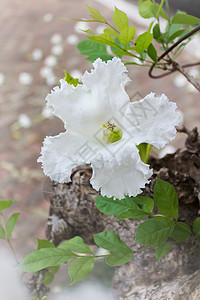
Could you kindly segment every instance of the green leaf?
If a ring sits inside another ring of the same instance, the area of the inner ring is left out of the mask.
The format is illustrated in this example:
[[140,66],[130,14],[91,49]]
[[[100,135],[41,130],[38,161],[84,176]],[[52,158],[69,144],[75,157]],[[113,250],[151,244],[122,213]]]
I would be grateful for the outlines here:
[[162,217],[155,217],[157,218],[152,218],[142,223],[138,228],[136,232],[135,242],[142,243],[140,244],[155,246],[165,241],[170,235],[174,229],[175,225],[173,221],[170,220]]
[[177,221],[178,215],[178,197],[176,192],[173,186],[169,183],[160,179],[157,176],[156,181],[156,183],[154,187],[154,200],[156,205],[161,213],[168,217],[171,217],[176,219]]
[[7,208],[8,208],[12,205],[13,201],[9,200],[1,200],[0,203],[0,212]]
[[169,42],[173,41],[174,39],[181,36],[185,31],[185,29],[180,29],[182,30],[179,30],[175,32],[170,36],[169,37],[167,40]]
[[186,240],[190,237],[191,233],[191,231],[190,227],[186,224],[182,222],[178,222],[175,226],[175,227],[173,231],[170,235],[170,237],[174,239],[174,240],[178,242],[182,242]]
[[169,242],[159,245],[155,252],[155,256],[158,261],[159,263],[160,261],[164,256],[170,252],[172,245],[172,243]]
[[139,14],[144,18],[149,18],[154,17],[154,15],[152,11],[153,7],[153,3],[149,0],[143,1],[145,0],[139,0],[138,6]]
[[70,276],[71,280],[70,286],[71,285],[78,281],[86,279],[93,269],[94,265],[94,257],[87,256],[76,259],[75,261],[71,263],[68,269],[68,272]]
[[62,249],[69,251],[81,253],[90,254],[94,255],[92,251],[87,244],[85,244],[82,238],[78,236],[77,236],[71,239],[66,241],[60,245],[59,246],[59,247],[57,248]]
[[57,273],[60,267],[61,266],[50,266],[52,267],[48,267],[48,270],[55,274]]
[[77,47],[82,55],[86,55],[88,56],[86,59],[91,62],[94,62],[97,58],[101,58],[104,61],[112,60],[113,56],[109,55],[107,51],[106,46],[98,43],[94,41],[89,39],[85,39],[80,42]]
[[126,197],[125,199],[119,200],[113,200],[113,197],[111,198],[104,197],[100,195],[101,196],[96,197],[96,205],[100,212],[101,212],[107,215],[119,215],[123,212],[130,208],[136,208],[137,210],[137,204],[135,203],[134,202],[132,198]]
[[150,45],[153,38],[153,35],[151,33],[147,32],[146,32],[142,34],[138,36],[138,37],[135,42],[136,43],[136,47],[135,45],[134,49],[138,54],[142,55],[142,54],[149,46]]
[[20,214],[21,213],[15,213],[12,215],[11,216],[7,222],[6,226],[7,236],[9,238],[11,237],[12,233],[13,230],[18,220],[18,218]]
[[132,252],[132,251],[120,238],[117,234],[111,231],[105,231],[94,235],[94,240],[95,242],[98,246],[107,250],[115,252],[122,251]]
[[[156,3],[154,3],[153,6],[153,13],[155,18],[157,16],[157,12],[159,17],[160,14],[161,17],[167,20],[169,20],[169,18],[168,18],[166,13],[162,7],[160,9],[160,4]],[[158,12],[159,11],[159,14]]]
[[5,231],[3,227],[2,226],[1,224],[0,227],[0,239],[5,239]]
[[[147,163],[151,153],[152,147],[153,146],[147,143],[142,143],[138,145],[137,148],[139,149],[139,153],[142,161],[145,163]],[[151,43],[149,47],[148,48],[148,50],[151,45],[153,46]],[[156,56],[157,58],[157,54],[156,52]]]
[[81,31],[87,33],[91,35],[95,35],[94,32],[93,33],[90,29],[82,30],[84,29],[80,29]]
[[133,26],[129,26],[131,27],[124,28],[121,32],[119,36],[119,40],[124,46],[125,47],[127,46],[128,42],[134,39],[135,33],[135,27]]
[[117,27],[119,31],[121,31],[129,26],[129,23],[127,15],[122,11],[118,9],[116,8],[118,7],[115,7],[115,11],[113,15],[113,21],[116,26]]
[[97,9],[92,8],[86,4],[86,6],[87,6],[89,10],[90,16],[92,19],[97,20],[103,22],[107,21],[105,19],[100,13]]
[[54,248],[42,248],[44,249],[37,250],[26,256],[24,260],[21,262],[20,267],[24,272],[36,272],[42,270],[42,269],[54,266],[59,266],[62,264],[64,264],[77,257],[78,256],[73,253],[62,249]]
[[152,43],[151,43],[148,48],[147,51],[148,54],[151,59],[155,62],[157,61],[157,52],[155,48]]
[[191,15],[183,13],[177,13],[172,19],[172,24],[176,24],[191,25],[195,25],[199,23],[200,21],[200,19]]
[[105,44],[105,45],[116,46],[116,45],[112,37],[107,33],[102,33],[102,34],[95,36],[87,37],[91,40],[96,41],[94,42]]
[[67,83],[76,87],[79,83],[79,80],[77,78],[73,78],[65,69],[64,71],[65,75],[64,79]]
[[128,262],[133,258],[133,252],[131,251],[125,251],[121,250],[123,251],[115,252],[107,256],[105,260],[106,263],[111,266],[116,266],[127,263]]
[[152,213],[154,206],[154,200],[152,198],[144,196],[136,196],[138,197],[134,197],[133,200],[138,206],[140,209],[148,213]]
[[45,277],[42,282],[43,284],[48,285],[52,283],[54,279],[54,274],[50,272],[46,272]]
[[114,29],[110,28],[106,28],[105,30],[104,28],[104,33],[111,35],[109,36],[117,37],[118,35],[118,34]]
[[37,242],[38,242],[37,246],[37,250],[44,248],[55,248],[55,247],[54,243],[49,241],[45,239],[41,239],[37,238]]
[[121,213],[116,219],[117,220],[132,218],[137,220],[141,220],[147,217],[148,215],[149,214],[139,209],[135,210],[129,209],[126,211]]
[[153,29],[153,35],[154,39],[158,40],[161,36],[161,32],[160,29],[159,24],[156,24]]
[[200,217],[199,217],[197,218],[196,218],[193,224],[193,230],[196,236],[200,236]]

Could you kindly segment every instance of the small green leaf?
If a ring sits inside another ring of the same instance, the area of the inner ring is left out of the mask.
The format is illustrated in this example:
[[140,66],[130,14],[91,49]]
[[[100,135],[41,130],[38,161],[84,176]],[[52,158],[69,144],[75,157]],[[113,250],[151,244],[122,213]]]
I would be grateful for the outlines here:
[[157,52],[155,48],[152,43],[151,43],[148,48],[147,51],[148,54],[151,59],[155,62],[157,61]]
[[5,239],[5,231],[3,227],[2,226],[1,224],[0,227],[0,239]]
[[73,253],[62,249],[54,248],[42,248],[44,249],[37,250],[26,256],[24,260],[21,262],[20,267],[24,272],[36,272],[42,270],[42,269],[54,266],[59,266],[62,264],[64,264],[77,257],[78,256]]
[[1,200],[0,203],[0,212],[7,208],[8,208],[12,205],[13,201],[9,200]]
[[149,18],[154,17],[154,15],[152,11],[153,7],[153,3],[149,0],[143,1],[145,0],[139,0],[138,6],[139,14],[144,18]]
[[139,209],[135,210],[129,209],[126,211],[121,213],[116,219],[117,220],[119,220],[131,218],[138,220],[141,220],[147,217],[148,215],[149,214]]
[[158,261],[159,263],[160,261],[164,256],[170,252],[172,245],[172,243],[168,242],[166,243],[162,243],[164,244],[159,245],[155,252],[155,256]]
[[161,36],[162,35],[160,29],[159,24],[156,24],[153,29],[153,35],[154,39],[158,40]]
[[135,45],[134,49],[138,54],[142,55],[142,54],[149,46],[150,45],[153,38],[153,35],[151,33],[147,32],[146,32],[142,34],[138,36],[138,37],[135,42],[136,43],[136,47]]
[[76,87],[79,83],[79,80],[77,78],[73,78],[65,69],[64,71],[65,75],[64,79],[67,83]]
[[112,37],[107,33],[102,33],[102,34],[95,36],[87,37],[91,40],[96,41],[94,42],[105,44],[105,45],[116,46],[116,45]]
[[165,241],[170,235],[174,229],[175,225],[173,221],[170,220],[162,217],[155,217],[157,218],[152,218],[142,223],[138,228],[136,232],[135,242],[142,243],[140,244],[155,246]]
[[21,213],[15,213],[12,215],[11,216],[7,222],[6,226],[7,236],[9,238],[11,237],[12,233],[13,230],[18,220],[18,218],[20,214]]
[[200,236],[200,217],[199,217],[197,218],[196,218],[193,224],[193,230],[196,236]]
[[177,13],[172,19],[172,24],[176,24],[191,25],[195,25],[199,23],[200,21],[200,19],[191,15],[183,13]]
[[116,266],[127,263],[128,262],[133,258],[133,252],[131,251],[118,251],[120,252],[115,252],[107,256],[105,260],[106,263],[111,266]]
[[70,276],[71,280],[70,286],[71,285],[79,281],[86,279],[91,272],[92,272],[94,265],[94,257],[86,256],[77,259],[71,263],[68,269],[68,272]]
[[178,215],[178,197],[176,192],[173,186],[169,183],[160,179],[157,176],[156,181],[156,183],[154,187],[154,197],[155,203],[161,213],[168,217],[171,217],[176,219],[177,221]]
[[37,246],[37,250],[44,248],[55,248],[55,247],[54,243],[49,241],[45,239],[41,239],[37,238],[38,245]]
[[182,30],[179,30],[175,32],[170,36],[169,37],[167,40],[169,42],[173,41],[174,39],[181,36],[185,31],[185,29],[180,29]]
[[170,235],[170,237],[174,239],[174,240],[178,242],[182,242],[186,240],[190,237],[191,233],[190,227],[186,224],[182,222],[178,222],[175,226],[174,230],[173,231]]
[[55,274],[57,273],[60,267],[61,266],[50,266],[52,267],[48,267],[48,270]]
[[46,272],[45,277],[42,282],[43,284],[48,285],[52,283],[54,279],[54,274],[50,272]]
[[94,62],[97,58],[101,58],[104,61],[112,60],[113,56],[109,55],[107,51],[106,46],[98,43],[94,41],[89,39],[85,39],[80,42],[77,47],[82,55],[86,55],[88,56],[86,59],[91,62]]
[[137,204],[135,203],[134,202],[132,198],[126,197],[125,199],[119,200],[113,200],[113,197],[111,198],[104,197],[100,195],[101,196],[96,197],[96,205],[100,212],[101,212],[108,215],[119,215],[123,212],[130,208],[136,208],[137,210]]
[[105,231],[94,235],[94,240],[96,244],[100,247],[110,251],[116,252],[121,251],[126,251],[128,252],[132,250],[120,239],[120,238],[117,234],[111,231]]
[[80,29],[81,31],[87,33],[91,35],[96,35],[89,29],[85,29],[87,30]]
[[127,46],[128,42],[134,39],[135,33],[135,27],[133,26],[129,26],[131,27],[124,28],[121,32],[119,36],[119,40],[124,46],[125,47]]
[[103,22],[107,21],[105,19],[100,13],[97,9],[92,8],[86,4],[86,6],[87,6],[89,10],[90,16],[92,19],[97,20]]
[[121,31],[129,26],[129,23],[127,15],[122,11],[118,9],[116,8],[118,7],[115,7],[115,11],[113,15],[113,21],[116,26],[117,27],[119,31]]
[[[138,145],[137,146],[138,150],[139,148],[139,154],[141,158],[141,160],[145,163],[147,163],[151,153],[152,147],[153,146],[147,143],[142,143]],[[153,46],[151,43],[149,47],[148,48],[148,50],[151,45]],[[157,58],[157,53],[156,56]]]
[[81,253],[90,254],[94,255],[92,251],[87,244],[85,244],[82,238],[78,236],[77,236],[71,239],[66,241],[60,245],[59,246],[59,247],[57,248],[62,249],[69,251]]
[[138,206],[140,209],[148,213],[152,213],[154,206],[154,200],[152,198],[144,196],[136,196],[138,197],[134,197],[133,200]]
[[118,34],[114,29],[110,28],[106,28],[105,30],[104,28],[104,33],[111,35],[109,36],[117,37],[118,35]]

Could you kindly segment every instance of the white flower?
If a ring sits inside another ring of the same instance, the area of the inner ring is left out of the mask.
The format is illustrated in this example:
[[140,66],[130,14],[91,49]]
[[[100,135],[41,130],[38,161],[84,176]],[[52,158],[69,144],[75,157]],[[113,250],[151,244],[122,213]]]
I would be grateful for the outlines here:
[[44,22],[48,23],[52,21],[53,19],[53,15],[50,13],[48,13],[44,15],[43,18]]
[[32,123],[31,119],[25,114],[20,114],[18,118],[18,120],[20,127],[27,129],[31,127]]
[[21,74],[20,72],[19,79],[19,83],[25,85],[30,85],[32,83],[33,79],[30,73],[26,72],[22,72]]
[[38,61],[40,61],[42,59],[43,55],[43,53],[41,49],[37,48],[33,50],[32,55],[33,60]]
[[70,181],[71,172],[73,168],[84,163],[90,163],[93,170],[93,174],[90,181],[93,187],[97,190],[101,190],[101,195],[121,199],[126,195],[131,196],[136,196],[144,187],[152,173],[148,165],[141,161],[137,147],[140,143],[149,143],[158,148],[162,148],[169,142],[175,138],[176,132],[175,126],[179,124],[180,115],[176,111],[176,104],[169,101],[167,97],[163,94],[157,98],[153,93],[148,95],[142,100],[131,103],[125,90],[125,86],[130,80],[126,74],[127,70],[119,58],[114,58],[106,63],[98,59],[94,63],[94,69],[89,73],[86,71],[82,78],[82,83],[75,87],[68,84],[65,80],[60,80],[61,87],[55,87],[51,93],[47,97],[47,107],[53,107],[55,115],[62,120],[67,131],[54,137],[45,137],[44,144],[41,152],[42,156],[38,160],[42,165],[45,174],[49,176],[54,180],[62,183]]
[[3,85],[5,81],[5,77],[3,73],[0,72],[0,86],[2,86]]
[[44,63],[47,67],[51,67],[50,68],[55,66],[57,63],[57,57],[53,56],[54,55],[50,55],[46,57],[44,61]]
[[77,45],[79,41],[79,37],[75,34],[71,34],[67,37],[66,41],[70,44],[73,45]]
[[62,54],[63,52],[63,46],[61,45],[54,45],[51,50],[51,52],[53,55],[57,55],[58,56]]
[[51,40],[50,40],[52,44],[58,44],[62,42],[62,36],[58,33],[54,34],[51,38]]

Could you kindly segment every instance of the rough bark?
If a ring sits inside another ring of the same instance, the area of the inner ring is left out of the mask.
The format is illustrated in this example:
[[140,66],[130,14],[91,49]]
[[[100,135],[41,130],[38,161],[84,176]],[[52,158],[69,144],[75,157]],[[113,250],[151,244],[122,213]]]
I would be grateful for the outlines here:
[[[196,300],[200,289],[199,281],[200,277],[199,269],[200,259],[199,261],[200,254],[197,246],[193,254],[189,254],[189,250],[193,244],[189,243],[182,243],[175,245],[169,255],[167,256],[159,263],[155,259],[153,250],[139,253],[133,258],[131,262],[116,269],[115,275],[113,281],[113,291],[117,291],[119,299],[131,300],[144,299],[181,299]],[[128,220],[115,221],[115,217],[102,215],[96,208],[94,197],[99,194],[91,187],[89,182],[92,172],[90,166],[82,166],[73,171],[71,183],[63,184],[52,182],[52,192],[50,198],[50,212],[46,232],[47,238],[52,241],[57,245],[64,240],[69,239],[77,235],[81,236],[89,245],[93,243],[93,234],[106,230],[111,230],[116,232],[132,248],[135,230],[140,222],[128,219]],[[200,139],[196,127],[190,132],[184,128],[181,130],[187,134],[185,149],[179,150],[175,153],[166,156],[162,159],[151,158],[149,162],[154,171],[150,184],[146,186],[143,191],[143,195],[152,196],[156,176],[173,184],[178,194],[180,204],[179,220],[185,222],[190,226],[198,215],[199,211],[200,191]]]

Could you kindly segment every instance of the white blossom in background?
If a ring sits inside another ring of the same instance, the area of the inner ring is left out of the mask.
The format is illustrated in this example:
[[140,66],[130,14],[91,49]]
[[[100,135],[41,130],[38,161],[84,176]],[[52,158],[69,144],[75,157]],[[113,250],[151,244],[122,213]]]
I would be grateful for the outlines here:
[[72,45],[77,45],[79,42],[79,37],[75,34],[72,34],[68,35],[68,37],[66,39],[67,42]]
[[44,118],[48,118],[49,119],[53,118],[54,114],[53,116],[53,109],[49,107],[48,109],[48,107],[44,107],[42,111],[42,115]]
[[53,72],[52,68],[45,66],[41,68],[40,71],[40,76],[43,78],[47,78],[48,76],[53,74]]
[[44,22],[48,23],[52,21],[53,19],[53,15],[50,13],[48,13],[44,15],[43,18]]
[[181,74],[178,74],[174,76],[173,82],[176,87],[185,87],[187,84],[188,83],[186,78]]
[[70,71],[70,75],[74,78],[76,78],[80,79],[82,75],[82,73],[78,70],[76,69],[74,69]]
[[42,59],[43,55],[43,53],[41,49],[37,48],[33,50],[32,55],[32,59],[36,61],[40,61]]
[[47,107],[52,107],[55,115],[63,121],[66,131],[61,133],[57,136],[45,138],[40,158],[38,160],[42,165],[44,173],[52,179],[61,183],[70,181],[71,172],[73,168],[84,163],[92,164],[93,174],[90,182],[94,189],[99,190],[103,196],[112,197],[122,199],[125,195],[132,196],[139,194],[152,174],[152,170],[149,169],[149,165],[142,162],[137,146],[142,143],[149,143],[160,149],[176,137],[176,127],[180,121],[180,115],[176,110],[176,104],[169,101],[167,97],[163,94],[157,97],[152,92],[143,99],[135,102],[131,102],[125,90],[125,86],[130,80],[126,74],[127,70],[119,58],[113,58],[112,61],[104,62],[98,58],[93,64],[94,68],[90,73],[86,71],[81,80],[82,84],[78,84],[76,88],[63,80],[60,80],[61,87],[55,87],[47,97]]
[[51,48],[51,52],[53,55],[57,55],[58,56],[62,54],[63,52],[63,46],[58,44],[59,45],[55,45]]
[[3,73],[0,72],[0,86],[2,86],[3,85],[5,81],[5,77]]
[[23,85],[30,85],[32,83],[33,79],[31,74],[27,72],[22,72],[21,74],[20,72],[19,79],[19,83]]
[[46,57],[44,61],[44,64],[48,67],[52,68],[53,67],[57,64],[57,57],[53,56],[54,55],[50,55]]
[[55,34],[51,37],[50,42],[53,44],[58,44],[62,42],[62,35],[58,33]]
[[1,265],[0,272],[0,299],[3,300],[27,300],[28,298],[28,294],[27,296],[26,291],[21,284],[19,275],[17,272],[17,268],[16,263],[10,255],[4,250],[3,250],[1,246],[0,255],[0,267]]
[[50,296],[50,300],[97,300],[114,300],[110,292],[103,287],[96,283],[92,282],[92,283],[83,284],[73,289],[69,289],[60,293],[59,295],[55,295],[51,297]]
[[76,22],[75,27],[74,25],[74,30],[75,32],[80,34],[84,34],[84,32],[80,30],[86,30],[90,29],[89,24],[87,22],[83,22],[79,21],[81,22]]
[[20,114],[18,117],[18,122],[20,126],[21,127],[27,129],[31,127],[32,123],[31,119],[27,116],[29,115],[24,114]]
[[98,35],[102,33],[103,33],[104,29],[108,28],[107,27],[103,25],[98,25],[100,26],[97,26],[95,31],[97,35]]
[[46,77],[46,82],[48,86],[52,86],[55,85],[55,84],[57,80],[54,74],[53,74],[50,76]]

